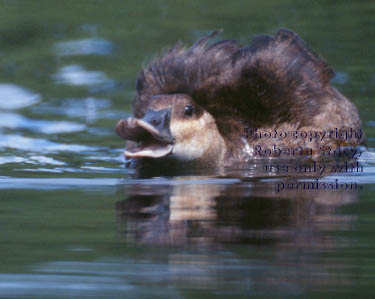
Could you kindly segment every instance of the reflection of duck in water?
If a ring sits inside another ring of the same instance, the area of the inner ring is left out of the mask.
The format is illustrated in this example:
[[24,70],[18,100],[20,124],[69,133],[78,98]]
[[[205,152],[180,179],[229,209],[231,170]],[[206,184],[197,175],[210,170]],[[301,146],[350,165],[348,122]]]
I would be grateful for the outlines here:
[[[154,179],[125,187],[126,198],[116,204],[117,213],[123,235],[128,241],[161,244],[187,244],[197,242],[201,245],[214,245],[216,249],[219,244],[230,242],[243,242],[261,244],[290,242],[290,244],[305,246],[312,241],[311,246],[321,246],[320,237],[321,230],[328,230],[339,223],[341,227],[348,226],[353,219],[335,212],[336,208],[349,203],[353,203],[357,198],[357,190],[331,190],[307,189],[290,190],[286,188],[278,192],[274,186],[275,180],[246,182],[235,179],[219,179],[200,176],[196,177],[178,177],[172,180],[164,180]],[[277,181],[287,183],[289,179],[285,178]]]
[[[191,47],[187,49],[178,44],[153,61],[139,73],[137,80],[138,95],[134,107],[134,117],[119,121],[116,127],[117,134],[129,141],[124,156],[152,165],[204,168],[226,166],[232,166],[255,157],[254,146],[273,150],[271,154],[275,154],[275,147],[286,149],[284,153],[299,155],[304,153],[293,150],[299,147],[311,149],[312,155],[317,155],[322,145],[332,148],[360,145],[363,141],[360,119],[356,107],[328,83],[333,75],[332,69],[318,56],[309,49],[299,36],[289,30],[280,30],[274,37],[266,36],[257,36],[249,46],[241,46],[237,41],[225,40],[211,44],[207,43],[216,33],[210,35],[198,41]],[[308,140],[301,132],[329,132],[333,130],[337,132],[352,130],[358,134],[351,138],[329,138]],[[245,128],[257,128],[257,132],[297,132],[298,137],[278,135],[274,138],[258,138],[252,134],[244,136]]]
[[[248,182],[197,176],[199,177],[181,177],[171,180],[161,179],[139,180],[137,184],[131,181],[124,187],[124,199],[116,203],[118,226],[127,248],[136,252],[142,248],[142,268],[159,286],[165,279],[169,286],[182,285],[185,290],[192,286],[196,289],[202,288],[205,295],[212,288],[215,294],[224,289],[223,295],[228,297],[228,290],[241,290],[243,286],[247,289],[238,297],[247,297],[255,292],[263,297],[270,290],[278,290],[270,296],[280,296],[279,285],[294,289],[293,297],[297,288],[303,290],[310,285],[315,290],[324,287],[331,289],[342,285],[343,279],[355,277],[359,269],[351,267],[342,267],[342,258],[338,259],[336,254],[329,254],[356,247],[349,234],[357,224],[355,216],[346,211],[335,212],[336,208],[346,203],[352,203],[358,198],[355,190],[339,190],[335,192],[324,190],[285,190],[277,194],[272,187],[273,181],[258,181]],[[128,269],[134,263],[130,262],[115,269]],[[162,260],[169,270],[165,273],[159,265]],[[173,293],[174,298],[181,293]]]

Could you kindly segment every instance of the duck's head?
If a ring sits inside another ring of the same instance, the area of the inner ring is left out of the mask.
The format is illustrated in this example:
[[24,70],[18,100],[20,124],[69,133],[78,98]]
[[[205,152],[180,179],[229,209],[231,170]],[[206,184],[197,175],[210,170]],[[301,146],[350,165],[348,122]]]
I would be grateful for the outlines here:
[[225,142],[219,132],[214,119],[209,113],[196,103],[189,95],[183,94],[162,95],[153,96],[148,103],[143,116],[139,118],[133,117],[121,120],[117,123],[116,130],[117,134],[126,140],[133,141],[126,147],[124,155],[128,158],[147,158],[175,160],[181,163],[185,162],[190,164],[201,165],[216,165],[224,158],[224,154],[226,150]]

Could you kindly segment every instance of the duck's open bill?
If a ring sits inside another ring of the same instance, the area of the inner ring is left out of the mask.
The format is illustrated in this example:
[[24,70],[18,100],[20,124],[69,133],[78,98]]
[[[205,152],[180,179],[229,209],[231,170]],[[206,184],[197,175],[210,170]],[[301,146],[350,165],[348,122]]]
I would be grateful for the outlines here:
[[165,156],[172,152],[173,146],[170,144],[165,145],[161,144],[143,144],[141,146],[129,149],[130,150],[125,150],[124,154],[126,158],[139,158],[143,157],[158,158]]
[[[126,157],[131,158],[148,157],[159,158],[171,153],[173,147],[172,145],[173,139],[170,134],[169,129],[169,123],[164,123],[161,127],[156,121],[158,127],[154,126],[143,119],[149,120],[148,118],[140,119],[134,118],[130,118],[121,120],[116,124],[116,131],[118,135],[127,140],[135,141],[137,145],[127,149],[124,153]],[[156,112],[151,112],[155,117]],[[153,116],[153,120],[158,119]]]

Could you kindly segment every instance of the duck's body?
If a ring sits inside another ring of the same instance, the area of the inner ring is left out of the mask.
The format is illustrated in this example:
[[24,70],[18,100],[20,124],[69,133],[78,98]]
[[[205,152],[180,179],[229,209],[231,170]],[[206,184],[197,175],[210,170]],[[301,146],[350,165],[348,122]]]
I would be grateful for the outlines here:
[[[256,37],[249,46],[242,46],[235,41],[229,40],[221,41],[210,45],[208,42],[212,35],[199,40],[191,48],[185,49],[179,44],[152,62],[139,73],[137,80],[138,95],[134,107],[134,117],[119,121],[116,128],[117,133],[125,139],[130,140],[125,151],[125,156],[145,165],[156,166],[174,165],[183,168],[213,168],[244,163],[254,158],[268,157],[268,151],[262,150],[273,149],[271,156],[278,156],[278,149],[290,149],[281,152],[281,156],[291,157],[305,155],[291,150],[298,148],[311,149],[311,155],[317,157],[324,146],[334,148],[360,145],[364,140],[357,108],[329,83],[334,73],[323,60],[309,49],[299,36],[289,30],[279,30],[275,37],[263,36]],[[317,138],[310,140],[299,135],[300,132],[332,132],[331,138]],[[357,133],[354,138],[335,138],[334,133],[348,131]],[[275,137],[263,138],[265,132],[273,132]],[[274,132],[284,132],[289,136],[279,135]]]

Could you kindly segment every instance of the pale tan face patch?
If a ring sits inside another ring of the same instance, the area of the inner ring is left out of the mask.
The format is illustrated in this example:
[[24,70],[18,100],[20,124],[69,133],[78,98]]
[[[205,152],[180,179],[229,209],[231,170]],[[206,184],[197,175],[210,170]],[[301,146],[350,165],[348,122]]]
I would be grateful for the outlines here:
[[175,139],[174,147],[172,153],[177,159],[190,161],[200,159],[209,158],[210,155],[217,151],[218,147],[223,147],[224,141],[219,133],[213,118],[206,110],[199,119],[185,120],[174,120],[172,119],[170,127],[171,132]]
[[[194,161],[199,160],[203,162],[212,161],[222,158],[226,149],[224,141],[219,132],[214,119],[211,115],[196,104],[190,96],[183,94],[175,94],[173,95],[162,95],[154,96],[148,108],[157,111],[163,109],[171,109],[170,126],[171,135],[174,138],[173,149],[170,155],[176,159],[183,161]],[[193,114],[186,114],[186,106],[192,106]]]

